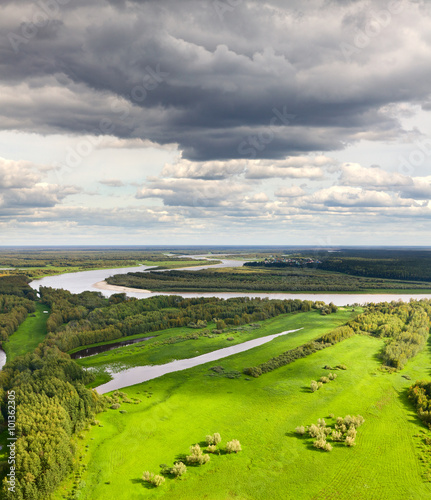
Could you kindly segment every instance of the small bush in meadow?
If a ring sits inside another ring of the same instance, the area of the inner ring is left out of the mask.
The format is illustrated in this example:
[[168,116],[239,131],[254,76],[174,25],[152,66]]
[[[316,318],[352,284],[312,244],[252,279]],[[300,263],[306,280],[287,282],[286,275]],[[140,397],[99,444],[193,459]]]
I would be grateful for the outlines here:
[[347,437],[349,437],[355,439],[357,434],[356,428],[352,426],[348,429],[347,433]]
[[347,436],[345,440],[345,442],[346,446],[351,447],[352,447],[356,445],[355,440],[355,438]]
[[319,418],[317,422],[318,427],[326,427],[326,423],[324,419],[323,418]]
[[311,437],[316,437],[319,435],[320,431],[319,427],[314,424],[313,424],[309,427],[308,432]]
[[345,370],[347,370],[347,366],[343,364],[340,364],[336,366],[336,369]]
[[216,445],[220,443],[221,441],[221,437],[219,433],[215,433],[212,435],[207,435],[206,437],[206,441],[207,445]]
[[329,378],[325,376],[323,376],[318,380],[322,383],[325,384],[329,382]]
[[165,477],[158,475],[153,474],[155,473],[150,473],[149,471],[145,471],[143,474],[143,480],[157,487],[161,486],[165,481]]
[[116,403],[114,404],[113,404],[109,407],[112,409],[118,409],[120,408],[120,404]]
[[300,435],[304,435],[305,433],[305,427],[303,426],[298,426],[297,428],[296,426],[295,432]]
[[334,431],[336,430],[332,431],[331,437],[333,441],[341,442],[343,440],[343,436],[341,432],[339,431]]
[[323,384],[320,380],[318,383],[318,389],[320,389],[323,385]]
[[209,445],[206,449],[207,452],[210,453],[216,453],[217,449],[217,446],[215,445]]
[[312,380],[310,386],[311,391],[313,392],[317,391],[319,387],[318,388],[318,384],[317,381],[313,380]]
[[320,438],[315,441],[314,440],[313,446],[319,449],[325,450],[326,451],[330,451],[332,450],[332,446],[323,438]]
[[226,451],[229,453],[237,453],[242,450],[239,440],[234,439],[226,443]]
[[203,453],[198,443],[195,445],[190,447],[190,455],[186,456],[186,460],[188,464],[194,464],[203,465],[209,462],[211,457],[207,454],[203,454]]
[[186,465],[182,462],[178,462],[174,464],[174,465],[171,469],[171,473],[177,477],[181,476],[186,473],[187,469]]

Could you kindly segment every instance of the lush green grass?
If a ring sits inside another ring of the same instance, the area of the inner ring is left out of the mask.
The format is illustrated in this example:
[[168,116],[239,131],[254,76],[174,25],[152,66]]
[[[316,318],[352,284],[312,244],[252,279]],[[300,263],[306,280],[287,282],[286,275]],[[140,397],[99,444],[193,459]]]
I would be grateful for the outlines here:
[[16,357],[32,351],[43,341],[47,333],[46,324],[49,315],[42,312],[49,309],[45,304],[36,303],[36,310],[33,316],[30,314],[14,333],[10,336],[8,341],[3,344],[3,348],[7,355],[7,361],[11,361]]
[[[255,379],[230,379],[212,374],[209,368],[215,364],[222,365],[228,371],[255,364],[305,341],[313,331],[320,334],[320,325],[315,330],[306,325],[301,334],[282,337],[262,346],[213,363],[162,377],[124,390],[130,397],[142,399],[139,404],[122,404],[121,410],[128,410],[124,415],[112,409],[98,416],[102,426],[94,426],[78,445],[88,470],[83,476],[81,500],[166,498],[180,500],[220,499],[285,500],[333,499],[396,500],[421,500],[431,497],[431,487],[421,479],[428,466],[421,465],[418,432],[424,429],[406,398],[406,388],[413,383],[401,376],[406,373],[413,379],[429,377],[430,357],[428,350],[411,361],[403,372],[390,375],[379,371],[379,361],[376,355],[381,348],[382,341],[362,336],[355,336],[336,345]],[[165,484],[156,490],[141,482],[143,470],[159,473],[161,463],[172,465],[177,456],[188,451],[189,446],[203,440],[206,434],[220,431],[223,445],[232,438],[240,439],[243,451],[237,455],[211,456],[211,463],[201,467],[190,467],[182,480],[168,479]],[[293,431],[297,425],[309,425],[321,417],[327,418],[331,412],[335,417],[361,413],[367,421],[358,431],[357,447],[349,448],[337,443],[329,454],[312,448],[310,439],[298,437]],[[327,373],[322,366],[341,364],[348,365],[348,371],[338,371],[338,378],[313,394],[308,389],[310,381]],[[303,315],[303,320],[313,319],[312,315]],[[290,329],[292,322],[282,327]]]
[[[81,366],[98,368],[96,381],[92,384],[93,388],[107,381],[111,378],[103,369],[108,366],[122,367],[126,368],[136,366],[163,364],[178,359],[190,358],[257,338],[274,334],[284,330],[305,329],[288,335],[287,350],[296,347],[346,322],[357,314],[361,310],[356,307],[356,312],[352,313],[350,308],[339,308],[338,312],[327,316],[323,316],[315,310],[309,312],[292,314],[284,314],[258,323],[261,328],[253,329],[246,325],[238,328],[229,328],[225,333],[209,337],[200,337],[195,340],[189,340],[174,344],[155,346],[157,342],[202,331],[189,328],[175,328],[147,334],[157,336],[156,338],[113,350],[97,355],[77,360]],[[142,337],[143,334],[122,338],[109,343]],[[274,355],[278,354],[277,348],[278,344],[274,341]],[[210,331],[215,325],[209,325]],[[96,345],[103,345],[108,343],[101,343]],[[227,340],[233,337],[234,340]]]

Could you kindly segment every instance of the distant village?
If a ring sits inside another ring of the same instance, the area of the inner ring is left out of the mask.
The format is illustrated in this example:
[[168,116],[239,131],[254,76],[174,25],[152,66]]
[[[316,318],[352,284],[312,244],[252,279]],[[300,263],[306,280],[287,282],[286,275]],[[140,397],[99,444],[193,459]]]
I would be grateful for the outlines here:
[[274,256],[270,255],[262,261],[248,262],[244,265],[249,266],[257,267],[261,266],[276,267],[292,267],[296,266],[300,267],[317,265],[322,263],[320,260],[309,257],[297,257],[293,258],[285,256]]

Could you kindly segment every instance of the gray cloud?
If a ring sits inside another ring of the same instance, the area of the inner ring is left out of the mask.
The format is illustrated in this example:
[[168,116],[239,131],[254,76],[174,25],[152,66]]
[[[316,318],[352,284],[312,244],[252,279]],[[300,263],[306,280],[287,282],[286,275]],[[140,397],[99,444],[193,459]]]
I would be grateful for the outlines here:
[[[385,111],[385,105],[409,101],[427,106],[431,73],[430,60],[429,20],[417,4],[407,2],[402,15],[392,15],[390,23],[347,61],[339,45],[345,43],[355,46],[354,29],[364,29],[373,12],[367,1],[333,2],[315,1],[300,3],[246,1],[221,16],[214,7],[214,2],[197,0],[128,2],[92,0],[88,2],[69,2],[47,19],[47,25],[31,31],[31,23],[39,7],[32,2],[7,3],[1,23],[4,34],[0,47],[2,80],[6,97],[2,100],[3,127],[31,131],[102,134],[100,119],[110,119],[112,134],[121,138],[140,138],[162,144],[178,143],[184,157],[196,161],[238,158],[282,158],[308,152],[341,149],[348,143],[367,138],[372,140],[393,139],[403,133],[398,118]],[[414,39],[402,28],[407,24],[416,26]],[[387,2],[375,2],[374,10],[387,7]],[[30,20],[30,25],[23,24],[24,17]],[[283,109],[291,118],[286,121]],[[22,90],[17,92],[18,81]]]

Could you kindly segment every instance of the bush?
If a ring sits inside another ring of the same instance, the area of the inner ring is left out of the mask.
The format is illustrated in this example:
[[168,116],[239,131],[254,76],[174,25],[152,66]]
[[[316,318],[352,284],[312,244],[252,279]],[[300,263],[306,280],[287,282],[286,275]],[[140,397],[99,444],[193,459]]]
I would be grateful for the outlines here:
[[326,423],[324,419],[323,418],[319,418],[317,422],[317,425],[320,427],[326,427]]
[[221,437],[219,433],[215,433],[212,435],[207,435],[206,437],[206,441],[207,445],[216,445],[220,443],[221,441]]
[[120,408],[120,404],[116,403],[114,404],[113,404],[109,407],[112,409],[118,409]]
[[322,376],[319,380],[320,382],[324,384],[329,382],[329,378],[324,376]]
[[206,450],[209,453],[215,453],[217,450],[217,446],[215,445],[209,445]]
[[186,460],[188,464],[194,464],[203,465],[209,462],[211,457],[207,454],[204,455],[198,443],[195,445],[190,447],[190,455],[186,456]]
[[312,380],[310,386],[311,391],[313,392],[317,391],[319,387],[318,388],[318,384],[317,381],[313,380]]
[[343,440],[343,436],[341,432],[339,431],[333,430],[332,433],[331,437],[333,441],[339,441],[339,442]]
[[303,426],[298,426],[297,428],[296,426],[295,432],[300,435],[304,435],[305,433],[305,427]]
[[335,380],[337,378],[337,374],[335,373],[329,373],[328,377],[330,381],[331,380]]
[[164,477],[159,475],[155,475],[154,473],[150,473],[149,471],[145,471],[143,474],[143,480],[157,487],[161,485],[165,482],[165,478]]
[[332,446],[322,437],[320,437],[320,438],[315,441],[314,440],[313,446],[319,449],[325,450],[326,451],[330,451],[332,450]]
[[227,442],[226,447],[226,451],[229,453],[237,453],[242,450],[239,440],[234,439],[231,441]]
[[345,442],[346,446],[351,447],[352,447],[356,445],[355,440],[355,438],[347,436],[345,440]]
[[347,366],[343,364],[339,364],[341,365],[337,365],[336,368],[337,369],[343,370],[347,370]]
[[187,469],[186,465],[182,462],[179,462],[175,463],[170,472],[177,477],[182,476],[185,472],[186,474]]

